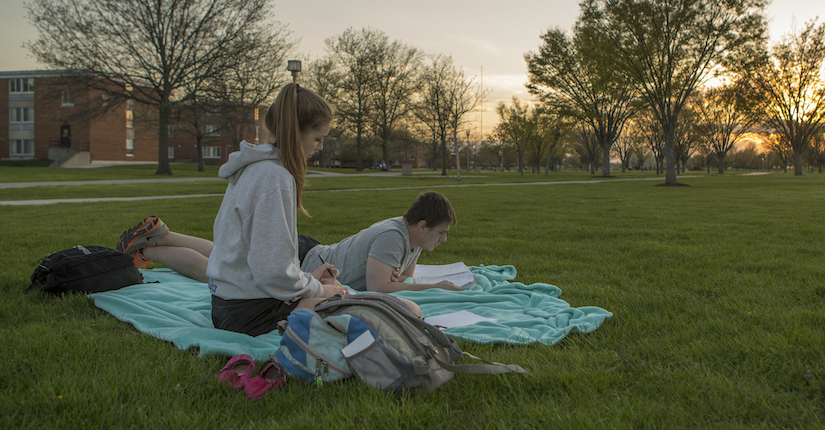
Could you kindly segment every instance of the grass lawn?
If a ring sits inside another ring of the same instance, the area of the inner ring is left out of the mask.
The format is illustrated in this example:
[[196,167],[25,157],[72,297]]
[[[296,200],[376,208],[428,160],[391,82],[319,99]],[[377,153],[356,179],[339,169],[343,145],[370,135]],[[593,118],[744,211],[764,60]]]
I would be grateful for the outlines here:
[[[218,384],[216,374],[229,357],[198,358],[196,351],[184,351],[140,332],[102,311],[83,296],[51,297],[39,293],[21,294],[38,260],[48,253],[80,244],[113,245],[122,230],[153,213],[177,231],[209,238],[221,197],[133,202],[0,207],[2,247],[0,262],[0,350],[7,368],[0,375],[0,428],[192,428],[294,429],[311,428],[438,429],[665,428],[825,428],[825,205],[825,175],[772,174],[764,176],[704,175],[680,180],[687,187],[659,187],[660,181],[628,181],[630,173],[599,183],[525,185],[544,175],[479,176],[477,187],[444,187],[455,183],[442,178],[313,178],[304,201],[313,218],[299,217],[299,230],[329,244],[378,220],[402,214],[419,191],[429,188],[443,192],[455,206],[459,220],[446,243],[421,257],[421,263],[513,264],[518,270],[517,281],[554,283],[572,306],[600,306],[616,315],[591,334],[569,336],[556,345],[481,345],[462,341],[464,350],[488,359],[522,365],[530,375],[460,375],[433,393],[414,397],[377,393],[352,381],[328,384],[320,391],[296,380],[257,402]],[[79,187],[71,195],[95,197],[123,191],[97,186]],[[188,194],[192,184],[167,184],[164,193]],[[54,193],[46,187],[28,189],[29,196]],[[403,183],[401,190],[375,190]],[[349,188],[367,188],[360,191],[330,192]],[[550,175],[548,181],[571,177]]]

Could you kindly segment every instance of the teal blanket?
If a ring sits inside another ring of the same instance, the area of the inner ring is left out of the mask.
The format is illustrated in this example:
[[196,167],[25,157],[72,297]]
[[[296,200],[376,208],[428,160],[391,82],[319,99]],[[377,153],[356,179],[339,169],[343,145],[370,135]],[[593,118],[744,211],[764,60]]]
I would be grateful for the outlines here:
[[[435,289],[418,292],[400,292],[395,295],[409,299],[419,304],[425,317],[466,310],[485,317],[496,318],[498,322],[482,322],[467,326],[451,328],[444,330],[455,337],[483,343],[505,343],[516,344],[540,342],[550,345],[557,343],[569,333],[587,333],[595,330],[613,314],[601,308],[590,306],[575,308],[559,298],[562,290],[552,285],[540,283],[528,285],[512,281],[517,273],[513,266],[480,266],[471,268],[478,284],[467,290],[457,292]],[[167,269],[143,270],[144,283],[116,290],[88,295],[96,305],[121,320],[132,324],[140,331],[174,344],[181,349],[198,348],[201,356],[216,355],[233,356],[244,352],[257,360],[264,360],[274,352],[281,341],[277,331],[255,337],[213,328],[211,317],[211,296],[206,284],[195,281]]]

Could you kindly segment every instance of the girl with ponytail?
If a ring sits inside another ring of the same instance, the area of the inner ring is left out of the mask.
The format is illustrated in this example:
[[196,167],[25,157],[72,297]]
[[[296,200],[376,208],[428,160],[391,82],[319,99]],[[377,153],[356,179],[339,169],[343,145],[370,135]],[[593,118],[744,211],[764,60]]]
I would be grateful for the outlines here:
[[256,336],[271,331],[295,309],[312,307],[324,298],[348,292],[329,275],[337,276],[338,270],[326,263],[311,273],[301,271],[298,256],[297,211],[307,214],[301,201],[306,169],[306,161],[314,152],[323,148],[323,139],[328,134],[332,119],[332,109],[325,100],[313,92],[294,83],[285,85],[265,115],[266,142],[259,145],[241,142],[240,151],[230,154],[229,159],[219,170],[219,176],[230,181],[215,220],[213,231],[214,243],[206,271],[212,296],[212,316],[215,327]]

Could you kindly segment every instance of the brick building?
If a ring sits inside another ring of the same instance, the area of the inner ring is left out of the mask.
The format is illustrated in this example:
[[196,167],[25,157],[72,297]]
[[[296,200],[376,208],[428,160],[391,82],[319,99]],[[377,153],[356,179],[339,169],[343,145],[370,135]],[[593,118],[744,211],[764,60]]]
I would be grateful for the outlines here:
[[[47,71],[19,71],[15,72],[0,72],[0,115],[5,115],[9,122],[0,121],[0,160],[53,160],[52,166],[63,166],[139,162],[158,162],[158,141],[157,112],[154,107],[128,100],[115,103],[102,90],[76,89],[61,78],[59,72]],[[257,133],[253,124],[245,132],[229,129],[216,120],[211,123],[207,119],[201,129],[204,163],[219,164],[225,162],[228,155],[242,138],[254,143]],[[197,141],[189,121],[170,121],[168,147],[169,162],[192,162],[197,160]]]

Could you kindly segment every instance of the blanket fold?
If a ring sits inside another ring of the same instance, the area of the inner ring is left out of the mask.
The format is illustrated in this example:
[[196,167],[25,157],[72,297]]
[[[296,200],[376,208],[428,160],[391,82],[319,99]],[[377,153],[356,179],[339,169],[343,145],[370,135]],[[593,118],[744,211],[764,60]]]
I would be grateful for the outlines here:
[[[601,308],[590,306],[575,308],[559,298],[562,290],[552,285],[540,283],[526,285],[514,281],[517,272],[513,266],[490,266],[469,267],[475,276],[477,284],[468,290],[457,292],[435,289],[418,292],[407,291],[394,294],[413,301],[420,306],[425,317],[466,310],[485,317],[496,318],[498,322],[481,322],[468,326],[451,328],[444,330],[455,337],[483,343],[506,343],[515,344],[541,342],[550,345],[557,343],[569,333],[589,333],[596,329],[613,314]],[[265,360],[279,347],[280,336],[276,331],[255,337],[214,328],[211,319],[211,295],[206,284],[195,281],[168,269],[143,270],[144,283],[123,288],[89,295],[96,305],[121,320],[134,325],[137,330],[174,344],[183,350],[198,346],[200,356],[249,354],[256,360]]]

